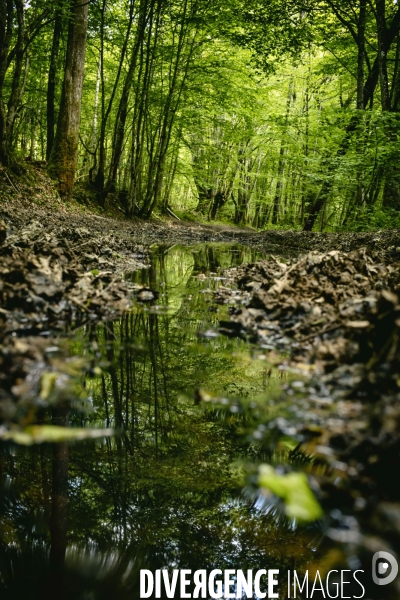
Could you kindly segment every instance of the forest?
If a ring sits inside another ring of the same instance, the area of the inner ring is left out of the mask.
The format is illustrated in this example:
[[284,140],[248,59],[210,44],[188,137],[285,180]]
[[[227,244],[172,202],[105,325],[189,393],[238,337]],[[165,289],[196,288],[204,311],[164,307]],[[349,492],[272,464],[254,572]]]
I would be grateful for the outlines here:
[[[211,576],[202,598],[364,598],[368,600],[400,599],[400,485],[400,228],[400,5],[398,0],[0,0],[0,600],[130,600],[141,597],[184,599],[198,596],[198,582],[184,575],[201,571]],[[142,597],[142,573],[157,583]],[[251,574],[265,572],[252,591]]]
[[67,201],[79,187],[92,197],[100,208],[113,206],[130,218],[137,216],[147,218],[154,214],[213,221],[220,220],[262,229],[277,228],[329,231],[358,230],[398,226],[400,205],[399,141],[400,81],[400,6],[391,0],[321,0],[209,0],[72,0],[3,0],[0,10],[0,157],[2,165],[20,170],[24,160],[43,163],[56,183],[61,197]]

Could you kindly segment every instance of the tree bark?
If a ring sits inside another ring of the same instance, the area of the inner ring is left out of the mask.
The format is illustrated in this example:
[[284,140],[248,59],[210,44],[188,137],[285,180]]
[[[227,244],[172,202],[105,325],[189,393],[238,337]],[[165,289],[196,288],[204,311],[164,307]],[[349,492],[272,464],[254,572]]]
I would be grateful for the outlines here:
[[390,105],[388,84],[387,61],[387,53],[385,41],[387,34],[385,7],[385,0],[376,0],[376,15],[378,39],[378,56],[379,76],[381,95],[381,103],[382,111],[386,111],[390,110]]
[[46,159],[49,160],[54,141],[54,134],[56,121],[55,114],[55,95],[57,68],[57,64],[59,53],[60,42],[62,30],[62,9],[60,3],[55,10],[55,19],[49,69],[47,87],[47,110],[46,125],[47,129],[46,152]]
[[3,165],[8,165],[10,159],[7,141],[7,131],[6,112],[4,102],[3,89],[5,77],[8,66],[8,55],[13,33],[13,22],[14,12],[12,0],[1,0],[0,3],[0,160]]
[[70,9],[71,15],[68,33],[68,39],[64,77],[56,135],[50,157],[48,168],[49,173],[52,178],[58,180],[58,187],[60,195],[63,199],[69,199],[72,194],[77,164],[82,94],[88,19],[88,0],[72,0]]
[[357,77],[357,107],[360,111],[364,109],[364,77],[365,55],[365,37],[366,15],[366,0],[360,0],[360,9],[358,23],[357,40],[358,50]]

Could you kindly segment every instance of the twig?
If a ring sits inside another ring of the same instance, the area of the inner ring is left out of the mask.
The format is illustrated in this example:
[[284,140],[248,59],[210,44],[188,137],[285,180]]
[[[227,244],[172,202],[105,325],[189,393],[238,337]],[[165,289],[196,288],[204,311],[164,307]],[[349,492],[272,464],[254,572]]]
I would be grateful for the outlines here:
[[303,343],[307,341],[320,335],[324,335],[324,334],[344,326],[342,322],[333,326],[328,327],[324,330],[313,333],[299,340],[298,339],[299,343]]
[[181,221],[181,220],[168,206],[166,209],[167,213],[171,215],[171,216],[179,221]]
[[20,194],[21,193],[19,189],[14,184],[8,174],[7,171],[4,171],[7,178],[10,184],[14,189],[16,192]]

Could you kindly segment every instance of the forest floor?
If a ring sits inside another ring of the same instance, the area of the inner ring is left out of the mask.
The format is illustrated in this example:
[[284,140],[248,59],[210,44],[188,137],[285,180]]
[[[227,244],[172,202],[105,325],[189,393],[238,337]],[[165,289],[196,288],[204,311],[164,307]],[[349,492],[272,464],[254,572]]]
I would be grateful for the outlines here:
[[291,378],[274,401],[275,405],[292,397],[291,414],[269,423],[266,438],[274,431],[275,439],[283,438],[295,440],[299,444],[289,459],[296,461],[299,455],[313,457],[309,469],[326,514],[332,514],[328,536],[335,542],[343,542],[350,553],[376,552],[381,548],[400,554],[400,487],[394,475],[400,468],[400,263],[398,251],[382,245],[379,250],[371,250],[366,247],[348,252],[338,250],[312,251],[293,258],[279,259],[273,257],[224,271],[229,282],[214,293],[214,302],[230,305],[230,321],[221,323],[221,332],[231,336],[242,337],[261,347],[267,364],[291,374]]
[[0,429],[18,428],[22,408],[37,398],[44,372],[55,370],[47,351],[55,332],[64,330],[66,322],[76,325],[116,317],[127,309],[135,295],[144,301],[155,299],[151,290],[133,286],[123,277],[126,273],[149,265],[151,244],[192,244],[208,242],[232,242],[257,248],[267,259],[226,272],[233,285],[220,287],[214,301],[230,304],[231,320],[220,325],[223,333],[245,337],[264,349],[271,364],[294,370],[300,375],[295,388],[285,387],[284,394],[303,395],[303,401],[291,420],[281,420],[276,425],[283,435],[295,436],[309,452],[324,460],[328,469],[323,475],[314,473],[326,509],[341,507],[360,517],[351,526],[339,526],[344,541],[361,540],[360,528],[369,533],[362,543],[374,546],[373,536],[386,536],[379,550],[393,546],[400,550],[400,522],[392,520],[400,508],[400,488],[394,475],[400,468],[400,304],[400,231],[380,231],[364,233],[314,233],[295,231],[257,231],[229,226],[217,226],[158,219],[129,221],[62,206],[52,194],[51,187],[43,207],[28,198],[28,188],[21,194],[22,183],[11,181],[8,188],[16,188],[8,195],[0,194]]
[[93,235],[100,246],[110,246],[117,253],[128,252],[138,246],[147,247],[155,243],[164,244],[191,244],[209,242],[232,242],[259,248],[261,252],[272,252],[279,255],[296,254],[311,250],[333,250],[350,251],[364,247],[370,250],[382,251],[394,257],[400,254],[400,230],[384,230],[372,232],[323,233],[286,230],[270,230],[259,232],[251,228],[226,225],[215,225],[155,217],[148,221],[138,219],[128,220],[124,218],[116,198],[111,196],[104,211],[100,211],[93,199],[93,193],[86,185],[78,183],[75,188],[73,202],[66,204],[62,203],[55,189],[54,183],[47,176],[44,163],[40,161],[26,162],[18,175],[0,166],[0,219],[4,220],[9,229],[16,232],[35,223],[45,232],[74,243],[84,235]]

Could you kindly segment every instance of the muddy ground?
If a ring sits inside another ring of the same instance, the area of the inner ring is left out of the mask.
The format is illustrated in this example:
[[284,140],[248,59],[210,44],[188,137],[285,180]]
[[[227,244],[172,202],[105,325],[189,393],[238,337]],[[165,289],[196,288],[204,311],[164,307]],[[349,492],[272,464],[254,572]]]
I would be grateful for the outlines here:
[[[129,221],[92,214],[28,206],[25,198],[25,206],[20,206],[16,201],[0,204],[0,383],[1,387],[0,420],[18,426],[18,404],[21,396],[34,398],[35,386],[26,391],[25,383],[34,363],[39,373],[48,367],[42,348],[44,339],[55,332],[101,319],[115,318],[130,306],[135,295],[149,301],[153,297],[148,290],[135,289],[126,281],[125,273],[149,266],[149,249],[152,244],[191,244],[209,242],[234,242],[254,247],[271,258],[255,265],[245,266],[230,274],[241,290],[241,302],[248,303],[238,316],[233,310],[231,327],[251,333],[252,340],[275,350],[284,350],[288,346],[298,362],[332,365],[346,362],[350,351],[336,342],[334,348],[329,345],[331,339],[364,338],[367,346],[380,337],[373,332],[376,307],[387,303],[397,316],[397,302],[393,295],[386,298],[377,295],[378,290],[387,290],[393,294],[398,292],[398,261],[400,257],[400,231],[381,231],[369,233],[324,234],[287,231],[256,231],[232,227],[185,223],[175,220]],[[367,358],[359,359],[355,349],[351,361],[366,363]],[[319,355],[312,349],[318,339]],[[220,301],[225,301],[222,287]],[[299,263],[299,255],[306,256]]]
[[13,204],[0,204],[0,433],[4,436],[34,422],[41,410],[46,409],[47,387],[53,382],[52,373],[72,368],[53,359],[51,349],[58,343],[57,332],[102,319],[115,318],[128,308],[135,296],[144,301],[153,299],[152,291],[131,286],[123,277],[126,273],[149,265],[149,249],[152,244],[191,244],[209,242],[233,242],[254,247],[269,256],[264,260],[226,272],[231,285],[222,285],[215,295],[215,302],[229,304],[231,319],[221,325],[222,333],[244,337],[263,348],[272,366],[298,373],[298,380],[284,386],[283,395],[297,397],[292,418],[269,424],[281,434],[295,438],[304,452],[317,457],[311,473],[319,500],[326,511],[336,510],[328,535],[352,548],[387,550],[400,554],[400,487],[397,480],[400,467],[400,231],[332,234],[268,231],[258,233],[250,229],[185,223],[176,220],[128,221],[88,214]]
[[[308,471],[326,515],[330,515],[327,535],[334,543],[343,542],[347,556],[353,555],[369,564],[372,554],[382,549],[400,555],[400,487],[398,481],[400,466],[400,265],[396,252],[382,246],[377,250],[365,248],[348,252],[338,250],[312,251],[295,258],[278,259],[273,256],[255,263],[228,270],[224,274],[231,281],[214,293],[214,302],[230,305],[231,321],[221,323],[221,331],[227,335],[245,337],[264,350],[268,364],[292,375],[290,383],[284,385],[282,395],[274,400],[284,403],[290,396],[293,400],[290,416],[270,422],[257,437],[267,443],[273,430],[275,439],[286,436],[298,444],[292,457],[298,459],[298,453],[312,458]],[[290,454],[286,463],[282,461],[276,465],[277,473],[292,471]],[[398,597],[399,587],[392,589],[387,597]]]
[[234,242],[258,248],[262,251],[275,253],[278,255],[295,254],[311,250],[335,250],[348,251],[366,248],[371,251],[383,252],[387,256],[394,259],[400,258],[400,230],[384,230],[372,232],[330,233],[273,230],[258,232],[252,229],[224,225],[200,224],[192,222],[184,222],[173,219],[163,221],[157,217],[147,221],[140,220],[128,221],[122,218],[111,218],[83,212],[62,212],[62,207],[57,210],[42,208],[35,205],[23,208],[14,203],[10,205],[0,203],[0,217],[12,231],[16,232],[34,222],[39,223],[44,230],[63,237],[74,243],[79,236],[75,234],[76,229],[88,229],[94,236],[106,237],[105,242],[109,244],[109,235],[115,240],[115,251],[122,252],[141,245],[148,246],[154,243],[167,244],[192,244],[206,242]]

